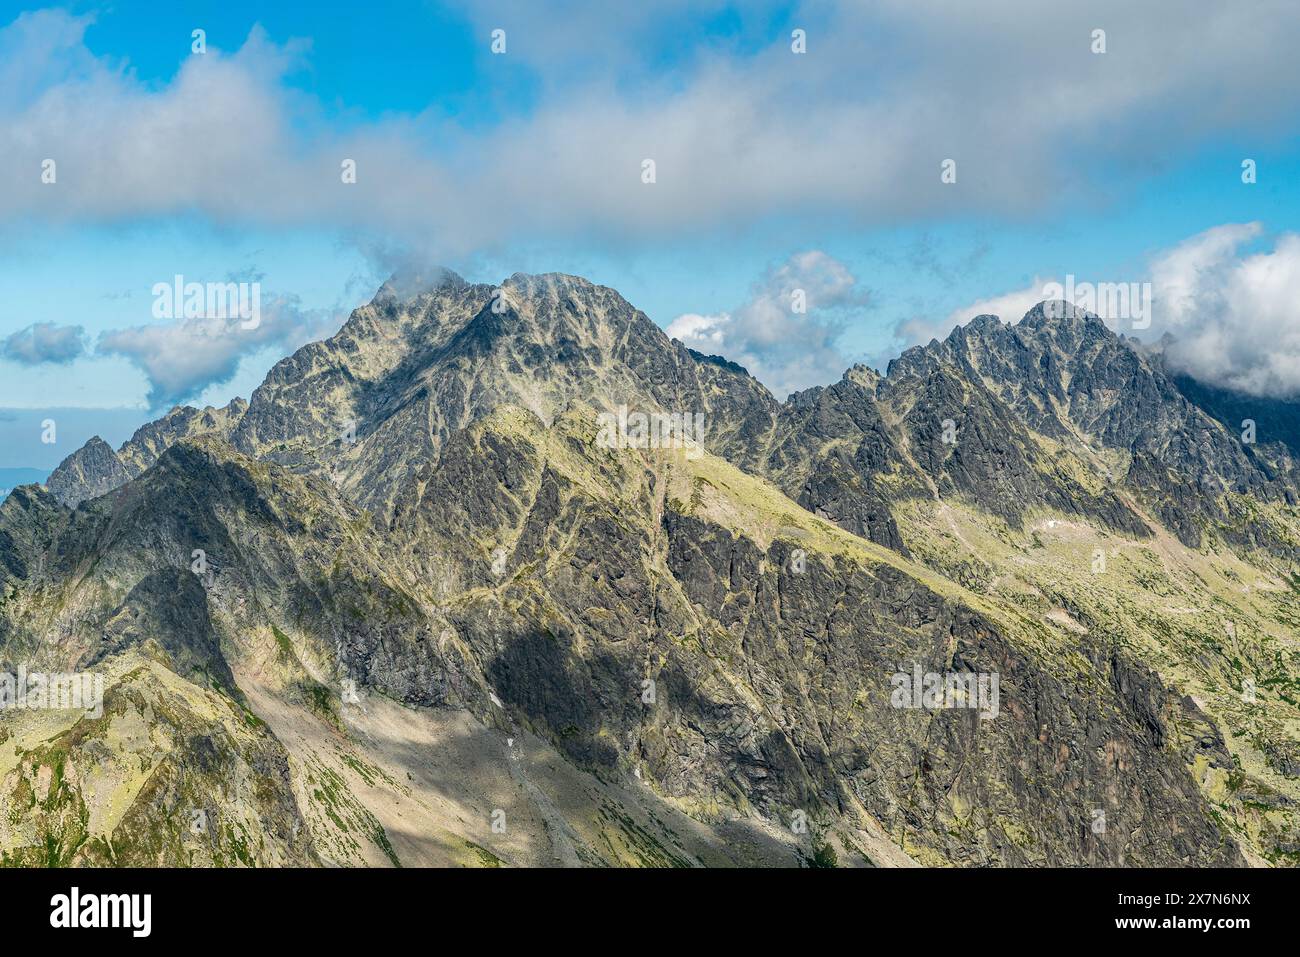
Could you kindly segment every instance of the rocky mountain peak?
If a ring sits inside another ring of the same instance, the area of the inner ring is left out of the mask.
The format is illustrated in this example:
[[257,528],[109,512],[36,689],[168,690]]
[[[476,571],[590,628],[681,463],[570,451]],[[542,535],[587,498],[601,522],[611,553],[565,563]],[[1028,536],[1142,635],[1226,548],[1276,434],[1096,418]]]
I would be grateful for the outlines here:
[[555,272],[538,274],[531,274],[516,272],[501,284],[502,289],[518,290],[522,295],[530,297],[558,298],[578,292],[587,292],[609,287],[600,287],[585,278],[569,274]]
[[73,508],[86,500],[106,493],[128,481],[131,476],[112,448],[100,436],[93,436],[81,449],[64,459],[47,480],[46,487],[61,504]]
[[438,266],[423,270],[405,270],[393,273],[380,287],[372,298],[371,305],[380,305],[392,303],[407,303],[443,290],[455,290],[469,285],[465,279],[452,270],[445,267]]
[[1039,328],[1054,323],[1065,324],[1091,320],[1100,321],[1095,314],[1065,300],[1043,300],[1036,304],[1022,317],[1017,325],[1023,325],[1029,328]]
[[[1224,773],[1236,771],[1247,794],[1300,799],[1300,790],[1264,766],[1293,766],[1276,733],[1238,764],[1213,721],[1240,717],[1239,677],[1270,674],[1293,649],[1294,596],[1295,484],[1283,468],[1192,407],[1163,369],[1091,317],[1040,304],[1015,326],[987,314],[893,361],[885,378],[863,364],[782,404],[735,363],[686,350],[614,290],[566,274],[513,275],[498,285],[468,283],[448,271],[431,280],[394,277],[334,335],[279,362],[248,404],[172,410],[115,451],[97,437],[59,466],[49,492],[22,488],[0,506],[0,659],[30,654],[160,679],[155,716],[202,704],[209,717],[170,749],[187,774],[211,764],[184,742],[230,740],[256,716],[261,742],[285,760],[247,795],[223,798],[222,808],[294,806],[325,761],[365,787],[332,790],[329,814],[305,800],[304,831],[328,862],[365,859],[338,834],[385,833],[366,810],[339,827],[333,815],[382,789],[379,776],[350,777],[351,755],[393,762],[390,784],[428,773],[433,734],[375,752],[375,735],[341,736],[339,682],[347,681],[391,717],[385,734],[450,717],[484,735],[515,727],[514,740],[546,758],[544,831],[574,842],[574,861],[624,861],[608,822],[648,801],[655,821],[683,821],[661,796],[711,803],[728,817],[723,848],[745,821],[784,822],[794,807],[813,807],[829,833],[877,833],[871,858],[947,863],[1241,863],[1239,847],[1280,848],[1295,830],[1239,829]],[[1005,676],[1003,710],[988,722],[963,712],[915,713],[892,703],[886,676],[913,667]],[[616,407],[704,416],[704,453],[611,445],[600,438],[599,413]],[[594,772],[587,786],[638,779],[618,811],[579,812],[548,775]],[[422,861],[433,801],[397,816],[389,861]],[[69,732],[87,795],[110,792],[101,740],[135,741],[117,730],[111,739]],[[171,808],[144,788],[119,836],[166,849],[140,810],[175,824]],[[1100,845],[1079,823],[1094,793],[1124,795],[1107,809],[1120,841]],[[32,724],[6,744],[38,781],[49,730]],[[30,836],[0,833],[0,854],[47,855],[55,823]],[[1207,706],[1183,706],[1143,662],[1149,654]],[[0,815],[30,807],[28,779],[0,790]],[[1267,721],[1294,721],[1294,705],[1260,684]],[[676,857],[709,820],[662,830]],[[436,779],[481,788],[478,758]],[[643,827],[636,826],[638,860],[662,864]],[[1084,782],[1091,794],[1069,817],[1056,811]],[[653,711],[637,698],[647,677],[661,692]],[[1228,800],[1207,811],[1201,787]]]

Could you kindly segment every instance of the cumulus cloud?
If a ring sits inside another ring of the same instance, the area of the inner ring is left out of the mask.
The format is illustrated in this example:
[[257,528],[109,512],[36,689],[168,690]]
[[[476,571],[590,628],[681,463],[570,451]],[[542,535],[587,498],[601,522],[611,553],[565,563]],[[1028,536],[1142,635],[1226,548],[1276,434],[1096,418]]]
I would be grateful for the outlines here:
[[70,363],[85,353],[84,327],[45,322],[31,325],[7,337],[0,348],[0,353],[5,359],[26,365]]
[[1165,351],[1170,365],[1201,381],[1258,396],[1289,398],[1300,396],[1300,234],[1285,233],[1277,237],[1271,248],[1245,253],[1241,247],[1263,236],[1260,223],[1222,225],[1193,237],[1155,259],[1152,269],[1158,329],[1169,335]]
[[837,345],[850,311],[867,305],[867,295],[844,264],[824,252],[813,250],[799,253],[769,271],[752,286],[750,297],[734,310],[713,315],[684,314],[671,321],[666,333],[699,352],[722,355],[740,364],[781,398],[794,391],[837,380],[849,364]]
[[[974,5],[893,0],[868,5],[809,3],[775,19],[769,9],[745,16],[747,43],[700,43],[663,68],[664,50],[711,14],[678,0],[638,5],[632,30],[604,19],[608,3],[569,2],[563,14],[540,14],[518,1],[469,15],[476,28],[502,25],[510,31],[512,64],[538,78],[537,95],[499,122],[462,122],[439,111],[328,125],[330,108],[291,88],[286,79],[310,62],[305,44],[275,42],[259,29],[237,50],[187,58],[169,83],[144,83],[122,65],[91,55],[81,38],[87,21],[59,13],[24,15],[3,31],[0,96],[0,148],[11,170],[31,170],[0,182],[0,220],[30,216],[105,221],[197,211],[223,223],[344,226],[425,243],[445,257],[504,241],[571,234],[644,238],[674,231],[727,227],[778,215],[864,222],[977,210],[1016,214],[1049,207],[1147,171],[1132,150],[1133,141],[1159,142],[1165,155],[1230,125],[1260,136],[1277,135],[1276,118],[1300,108],[1289,32],[1275,25],[1295,21],[1289,0],[1264,0],[1245,14],[1227,5],[1186,17],[1180,0],[1107,0],[1078,9],[1009,0]],[[808,53],[792,54],[788,32],[770,27],[774,19],[808,29]],[[1108,29],[1109,53],[1094,56],[1089,47],[1097,23]],[[42,184],[37,172],[46,157],[58,162],[57,186]],[[957,160],[957,184],[940,184],[940,162]],[[655,184],[641,183],[641,163],[648,157],[658,164]],[[344,158],[358,163],[354,186],[339,180]],[[647,43],[606,42],[605,35],[648,37]],[[177,146],[202,142],[177,162]]]
[[[1252,250],[1242,248],[1268,242],[1261,222],[1216,225],[1152,256],[1146,276],[1076,277],[1078,283],[1147,283],[1150,297],[1150,327],[1137,334],[1146,341],[1160,343],[1170,367],[1204,382],[1252,395],[1285,398],[1300,397],[1300,234],[1289,232],[1276,237],[1271,247]],[[1016,322],[1034,305],[1048,297],[1045,287],[1063,281],[1036,279],[1028,287],[972,303],[954,311],[943,321],[917,319],[898,324],[897,335],[909,345],[945,337],[950,330],[983,313],[995,314],[1008,322]],[[1117,331],[1133,334],[1132,321],[1110,322]],[[1107,319],[1114,319],[1088,302],[1089,309]]]
[[979,315],[996,315],[1005,322],[1017,322],[1036,304],[1044,299],[1044,287],[1050,282],[1036,277],[1028,287],[977,301],[953,311],[943,320],[933,320],[922,317],[913,317],[900,322],[894,327],[895,337],[907,346],[927,343],[933,339],[943,339],[956,327],[963,326]]
[[336,310],[304,310],[296,297],[275,297],[261,304],[261,322],[253,329],[244,329],[240,319],[191,318],[107,331],[100,335],[96,349],[100,354],[123,356],[144,373],[150,384],[148,399],[151,408],[161,409],[193,399],[208,386],[228,382],[236,373],[243,358],[266,347],[289,352],[308,342],[331,334],[338,329],[344,315]]
[[1263,225],[1258,222],[1239,224],[1226,224],[1214,227],[1188,238],[1171,249],[1159,253],[1152,263],[1152,281],[1159,290],[1161,305],[1161,318],[1167,323],[1179,323],[1198,312],[1207,295],[1216,294],[1225,266],[1233,261],[1236,251],[1244,244],[1262,235]]

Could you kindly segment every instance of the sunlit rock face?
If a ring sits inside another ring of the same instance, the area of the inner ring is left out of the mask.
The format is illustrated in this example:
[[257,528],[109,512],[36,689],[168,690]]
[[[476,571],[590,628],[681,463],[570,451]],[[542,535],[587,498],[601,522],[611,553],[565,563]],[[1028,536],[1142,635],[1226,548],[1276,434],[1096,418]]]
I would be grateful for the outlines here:
[[0,816],[4,863],[229,865],[233,864],[708,865],[1181,865],[1293,863],[1296,839],[1300,485],[1284,436],[1244,437],[1180,390],[1158,359],[1087,314],[1038,307],[1014,325],[986,315],[876,371],[856,365],[837,382],[777,400],[739,365],[685,349],[613,290],[570,275],[513,276],[495,287],[445,273],[392,279],[333,336],[280,361],[250,398],[219,409],[176,408],[115,451],[96,438],[66,460],[43,488],[25,485],[0,505],[0,703],[6,674],[93,674],[103,680],[98,709],[0,708]]

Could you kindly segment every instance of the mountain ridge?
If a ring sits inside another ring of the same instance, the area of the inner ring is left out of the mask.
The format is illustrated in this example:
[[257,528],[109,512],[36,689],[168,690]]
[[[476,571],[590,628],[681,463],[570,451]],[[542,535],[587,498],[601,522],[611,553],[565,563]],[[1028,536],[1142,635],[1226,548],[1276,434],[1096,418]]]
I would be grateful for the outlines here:
[[[199,757],[185,742],[213,734],[229,767],[285,765],[262,791],[298,808],[298,830],[246,852],[259,864],[295,858],[334,862],[787,863],[831,851],[854,864],[1294,864],[1300,795],[1294,636],[1300,628],[1295,468],[1283,446],[1248,447],[1181,393],[1163,369],[1093,318],[1038,306],[1013,326],[987,315],[891,362],[884,376],[863,366],[780,403],[738,364],[685,349],[611,289],[561,274],[514,275],[495,288],[443,274],[388,282],[331,337],[278,362],[249,402],[209,410],[176,409],[114,451],[101,442],[71,456],[45,490],[24,487],[0,506],[0,661],[109,669],[128,698],[141,660],[216,698],[187,697],[169,753],[182,768]],[[900,710],[890,704],[889,673],[921,671],[1002,676],[1002,708],[992,721],[966,709]],[[136,831],[91,834],[71,812],[48,819],[69,859],[84,861],[121,841],[161,842],[158,861],[176,861],[185,844],[149,795],[134,797]],[[704,414],[703,448],[625,448],[601,443],[599,414],[619,409]],[[24,723],[0,750],[0,802],[15,808],[51,760]],[[426,766],[428,740],[446,734],[497,755],[454,787]],[[522,832],[504,838],[483,824],[507,793],[524,794]],[[221,727],[232,720],[269,723],[266,753]],[[227,859],[248,840],[226,832],[202,860]],[[392,816],[393,800],[422,822],[424,842]],[[95,754],[84,727],[70,747],[79,768]],[[88,792],[72,781],[58,800],[75,811]],[[566,814],[547,787],[575,795]],[[471,824],[445,801],[474,806]]]

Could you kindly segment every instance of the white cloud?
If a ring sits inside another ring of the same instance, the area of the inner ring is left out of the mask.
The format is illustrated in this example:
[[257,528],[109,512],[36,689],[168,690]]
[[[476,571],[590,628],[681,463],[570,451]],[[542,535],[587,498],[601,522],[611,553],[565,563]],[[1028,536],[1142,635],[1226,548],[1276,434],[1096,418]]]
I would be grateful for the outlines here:
[[1195,314],[1209,292],[1220,284],[1214,279],[1232,259],[1237,249],[1243,244],[1260,236],[1263,230],[1261,222],[1241,224],[1225,224],[1208,229],[1159,254],[1152,264],[1152,282],[1159,291],[1163,317],[1166,322],[1179,323],[1183,317]]
[[669,336],[680,340],[699,351],[707,349],[722,349],[725,339],[725,329],[732,321],[731,314],[703,315],[689,313],[678,316],[670,323],[666,330]]
[[[0,181],[0,221],[27,218],[110,221],[197,211],[225,224],[337,226],[423,243],[443,258],[530,236],[645,237],[752,222],[774,216],[875,223],[903,216],[1040,210],[1096,190],[1098,170],[1145,172],[1133,142],[1159,143],[1164,156],[1231,125],[1260,137],[1279,135],[1276,118],[1300,109],[1300,86],[1292,82],[1294,6],[1287,0],[1262,1],[1247,13],[1225,5],[1187,17],[1179,0],[1090,3],[1087,10],[1007,1],[974,5],[893,0],[870,5],[809,3],[789,18],[809,30],[808,54],[791,54],[787,32],[769,30],[760,14],[744,18],[751,41],[743,54],[723,43],[700,43],[665,70],[663,42],[625,43],[617,37],[655,37],[690,14],[682,0],[638,5],[631,30],[599,12],[609,4],[575,2],[544,18],[515,2],[473,19],[479,27],[499,18],[511,31],[511,56],[539,78],[536,109],[493,125],[457,122],[440,111],[329,126],[326,107],[285,83],[307,57],[302,43],[278,45],[256,29],[239,50],[189,57],[168,84],[146,84],[122,66],[90,54],[81,40],[86,21],[55,13],[23,16],[1,32],[0,89],[0,151],[13,174]],[[1109,51],[1100,57],[1089,52],[1091,30],[1101,22],[1108,30]],[[958,160],[958,184],[941,185],[938,164],[947,157]],[[40,183],[40,162],[58,161],[57,185]],[[357,184],[340,182],[340,162],[357,160]],[[641,161],[657,161],[657,183],[641,183]]]
[[[1153,256],[1148,277],[1078,277],[1079,282],[1150,282],[1152,302],[1152,323],[1139,337],[1152,342],[1168,336],[1164,351],[1170,366],[1208,383],[1258,396],[1293,397],[1300,395],[1300,233],[1282,233],[1270,249],[1243,253],[1242,247],[1265,238],[1261,222],[1217,225]],[[1050,281],[1036,278],[1032,285],[956,309],[942,322],[919,319],[901,323],[895,332],[909,344],[940,337],[985,312],[1014,323],[1045,297],[1044,288]]]
[[[782,399],[790,392],[837,380],[849,364],[838,346],[844,319],[853,308],[866,306],[866,294],[844,264],[824,252],[813,250],[795,254],[789,260],[769,270],[752,288],[750,298],[732,311],[713,315],[683,314],[668,324],[667,333],[695,350],[709,354],[720,354],[742,365]],[[801,299],[807,311],[796,311]]]
[[1240,247],[1263,236],[1261,225],[1255,223],[1222,225],[1193,237],[1154,260],[1152,269],[1158,328],[1172,337],[1165,351],[1170,365],[1202,381],[1258,396],[1293,397],[1300,395],[1300,234],[1286,233],[1277,237],[1271,248],[1242,254]]
[[0,353],[4,358],[24,365],[55,364],[68,364],[85,353],[84,327],[43,322],[31,325],[7,337],[0,348]]
[[107,331],[100,336],[97,347],[99,354],[124,356],[144,373],[150,384],[148,402],[152,408],[161,409],[192,399],[210,385],[226,382],[233,378],[243,357],[271,346],[288,353],[309,342],[334,333],[340,326],[343,314],[327,310],[302,310],[296,297],[276,297],[262,304],[260,325],[253,329],[243,329],[239,319],[194,318]]
[[956,327],[963,326],[979,315],[994,315],[1009,323],[1017,322],[1035,305],[1044,299],[1043,289],[1050,281],[1036,277],[1029,286],[993,297],[979,300],[968,305],[952,311],[944,320],[936,321],[918,317],[902,321],[895,326],[895,337],[903,342],[904,346],[927,343],[933,339],[943,339]]

